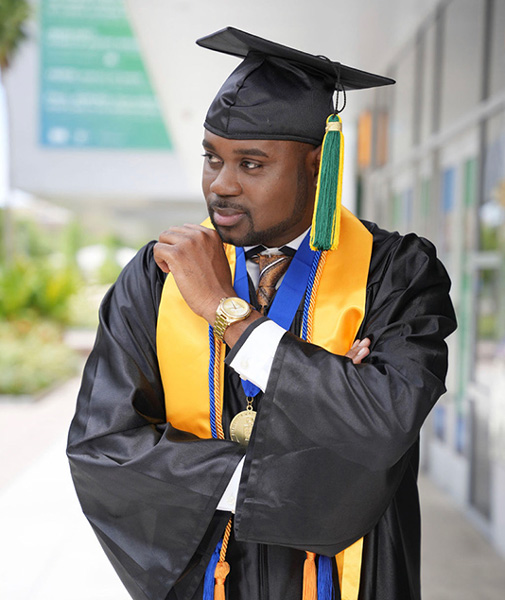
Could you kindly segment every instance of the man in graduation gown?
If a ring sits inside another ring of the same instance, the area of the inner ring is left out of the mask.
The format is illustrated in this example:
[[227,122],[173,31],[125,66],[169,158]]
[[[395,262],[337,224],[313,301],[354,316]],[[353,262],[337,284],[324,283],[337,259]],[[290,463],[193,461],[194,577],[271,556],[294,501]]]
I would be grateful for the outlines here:
[[[174,227],[139,252],[103,300],[96,344],[86,366],[76,412],[69,435],[68,454],[80,503],[102,546],[133,599],[143,600],[212,598],[216,562],[231,566],[218,583],[229,599],[293,600],[341,597],[347,600],[420,599],[420,531],[417,480],[420,426],[444,389],[447,360],[446,338],[455,328],[448,278],[430,243],[412,234],[389,233],[344,211],[337,216],[340,227],[338,247],[317,252],[309,247],[307,233],[312,223],[326,117],[332,112],[333,91],[388,84],[392,81],[311,56],[229,28],[199,41],[209,48],[245,57],[215,98],[205,121],[203,189],[212,224]],[[271,308],[261,309],[254,288],[258,283],[258,265],[241,250],[259,244],[294,254]],[[249,406],[256,414],[254,425],[238,443],[229,424]],[[317,593],[308,580],[317,569],[319,579]]]

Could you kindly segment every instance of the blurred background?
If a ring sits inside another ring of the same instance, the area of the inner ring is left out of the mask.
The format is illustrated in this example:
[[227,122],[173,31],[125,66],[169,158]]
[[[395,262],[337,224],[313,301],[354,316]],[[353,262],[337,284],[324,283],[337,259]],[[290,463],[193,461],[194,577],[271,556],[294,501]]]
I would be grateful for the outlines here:
[[427,600],[504,598],[505,582],[505,0],[325,0],[240,3],[223,0],[0,0],[0,531],[0,597],[8,599],[127,599],[77,508],[64,457],[64,439],[74,407],[80,369],[92,343],[100,298],[138,248],[173,224],[202,221],[206,214],[200,190],[202,122],[210,102],[238,60],[196,47],[195,39],[228,25],[363,69],[395,78],[396,86],[348,94],[343,120],[346,142],[344,203],[358,215],[401,233],[415,231],[434,242],[451,276],[460,329],[449,339],[451,359],[446,393],[425,425],[422,438],[422,496],[425,508],[423,584]]

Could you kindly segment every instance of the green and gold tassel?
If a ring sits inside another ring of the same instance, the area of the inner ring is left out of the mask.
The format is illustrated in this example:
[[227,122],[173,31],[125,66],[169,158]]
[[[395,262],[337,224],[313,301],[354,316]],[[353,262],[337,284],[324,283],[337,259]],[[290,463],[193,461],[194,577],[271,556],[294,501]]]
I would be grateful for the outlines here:
[[332,250],[338,248],[340,229],[341,201],[343,168],[344,142],[341,119],[338,114],[332,114],[327,118],[325,135],[323,139],[312,226],[310,241],[310,245],[313,250]]

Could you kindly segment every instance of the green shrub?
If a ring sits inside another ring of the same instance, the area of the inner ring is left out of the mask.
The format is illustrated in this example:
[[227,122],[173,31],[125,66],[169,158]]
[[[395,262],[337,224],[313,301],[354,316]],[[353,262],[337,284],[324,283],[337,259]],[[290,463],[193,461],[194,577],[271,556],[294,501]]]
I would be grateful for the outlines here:
[[0,316],[9,319],[41,317],[46,317],[64,323],[68,317],[68,308],[71,297],[79,288],[81,281],[80,277],[75,269],[68,267],[55,267],[47,260],[22,257],[18,257],[11,266],[0,266]]
[[98,270],[97,276],[98,284],[105,285],[113,283],[118,277],[121,271],[121,267],[116,260],[114,256],[112,251],[108,249],[106,257],[104,261]]
[[76,374],[79,369],[81,362],[80,358],[62,343],[62,329],[55,324],[47,322],[35,322],[28,320],[21,320],[16,322],[0,321],[0,394],[33,394],[41,391]]
[[33,275],[28,261],[18,260],[13,266],[0,266],[0,316],[7,317],[23,316],[31,308],[33,293]]

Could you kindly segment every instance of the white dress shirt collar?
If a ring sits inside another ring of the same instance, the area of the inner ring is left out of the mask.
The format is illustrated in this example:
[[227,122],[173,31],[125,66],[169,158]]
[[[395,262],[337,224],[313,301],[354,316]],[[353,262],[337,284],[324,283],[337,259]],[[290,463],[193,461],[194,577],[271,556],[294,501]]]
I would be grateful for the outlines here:
[[[295,250],[296,252],[304,239],[307,233],[310,229],[310,227],[300,235],[293,240],[283,245],[282,247],[286,246]],[[279,247],[275,247],[273,248],[266,248],[261,254],[279,254]],[[255,246],[244,246],[244,252],[246,252]]]

